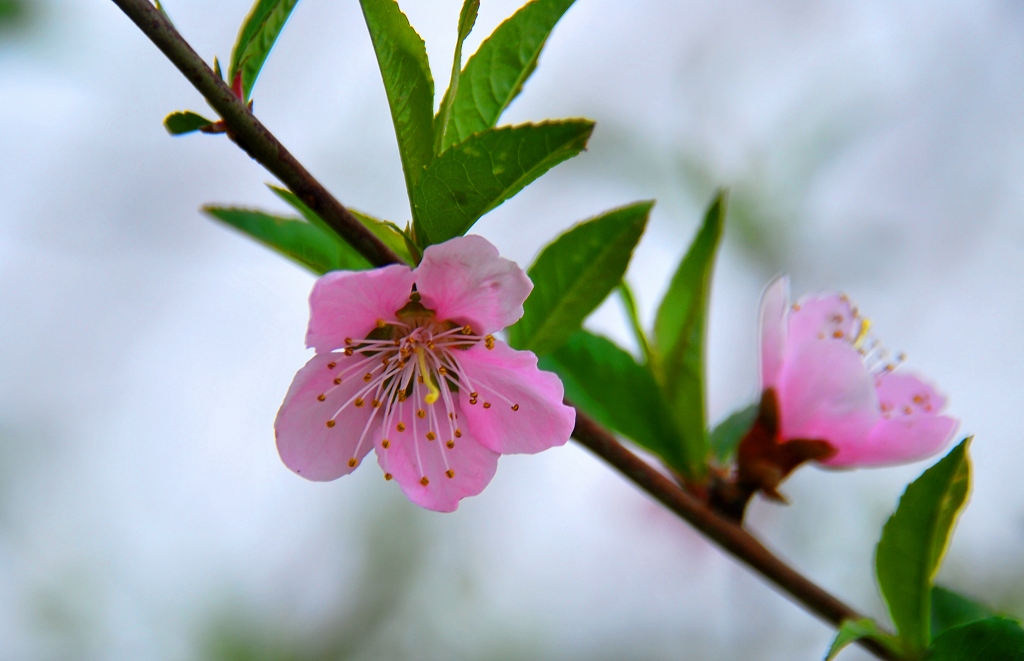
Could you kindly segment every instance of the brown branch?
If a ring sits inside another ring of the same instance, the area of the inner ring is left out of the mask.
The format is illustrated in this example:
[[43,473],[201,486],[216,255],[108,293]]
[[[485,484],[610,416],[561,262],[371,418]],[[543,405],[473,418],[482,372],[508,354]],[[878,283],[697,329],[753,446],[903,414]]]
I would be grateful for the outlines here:
[[320,184],[262,124],[246,106],[191,47],[161,12],[147,0],[112,0],[185,76],[220,116],[227,127],[227,134],[239,147],[267,169],[314,211],[343,238],[375,265],[380,266],[400,262],[398,256],[370,231]]
[[[837,627],[845,620],[861,619],[862,615],[802,575],[775,555],[745,529],[717,513],[626,448],[609,433],[583,412],[577,409],[576,425],[573,434],[574,438],[729,553],[733,555],[773,583],[808,610]],[[881,659],[899,659],[887,649],[870,639],[860,639],[859,643]]]
[[[372,263],[379,266],[399,262],[399,258],[361,223],[314,178],[254,116],[246,106],[194,51],[162,13],[147,0],[112,0],[185,76],[222,118],[230,138],[274,175]],[[745,529],[709,508],[620,444],[613,436],[577,408],[577,421],[573,435],[578,441],[724,549],[761,574],[810,611],[837,627],[846,619],[860,619],[861,615],[802,575],[775,556]],[[897,661],[898,657],[874,641],[862,639],[859,643],[880,658]]]

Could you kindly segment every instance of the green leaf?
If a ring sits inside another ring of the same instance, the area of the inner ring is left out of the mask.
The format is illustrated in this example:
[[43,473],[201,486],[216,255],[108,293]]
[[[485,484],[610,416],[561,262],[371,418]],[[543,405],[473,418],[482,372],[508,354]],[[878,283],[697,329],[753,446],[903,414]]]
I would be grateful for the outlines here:
[[316,226],[302,219],[281,217],[254,210],[213,206],[204,206],[203,211],[215,218],[247,234],[267,246],[286,256],[317,274],[339,269],[360,270],[371,268],[371,264],[350,246],[333,235],[326,233]]
[[716,426],[709,434],[709,445],[714,456],[721,464],[727,464],[733,456],[740,442],[753,425],[758,415],[759,405],[755,403],[734,412]]
[[988,618],[996,615],[991,610],[953,591],[935,585],[931,592],[931,636],[933,640],[947,630],[953,627]]
[[241,27],[233,49],[230,62],[228,83],[234,88],[236,79],[240,76],[243,99],[247,100],[269,53],[272,48],[298,0],[256,0]]
[[475,135],[437,157],[427,169],[413,195],[415,236],[422,247],[463,235],[480,217],[517,193],[524,187],[559,163],[577,154],[584,149],[593,129],[593,123],[586,120],[566,120],[497,128]]
[[1015,621],[1007,618],[993,617],[951,628],[937,637],[925,656],[926,661],[1024,661],[1024,629]]
[[867,617],[857,620],[847,620],[843,621],[826,657],[825,661],[832,661],[844,648],[860,639],[869,638],[881,643],[894,652],[898,652],[898,642],[895,637],[879,629],[876,623]]
[[529,349],[542,356],[558,349],[620,282],[630,261],[633,251],[644,231],[653,202],[641,202],[613,210],[573,226],[544,248],[527,272],[535,287],[524,304],[524,316],[508,330],[509,344],[520,349]]
[[636,362],[632,356],[606,338],[581,330],[573,334],[557,352],[541,359],[540,364],[543,369],[556,372],[562,379],[568,399],[603,425],[612,429],[662,457],[671,465],[675,465],[679,446],[671,415],[665,404],[658,386],[650,372]]
[[500,25],[482,44],[463,69],[442,145],[442,150],[464,141],[470,136],[495,126],[501,114],[519,93],[526,80],[535,69],[539,56],[552,29],[565,12],[572,4],[574,0],[534,0],[523,7]]
[[465,0],[460,15],[457,37],[449,86],[443,98],[438,112],[434,119],[434,150],[438,155],[443,149],[444,137],[448,126],[452,107],[458,88],[460,80],[463,43],[472,30],[476,20],[480,4],[480,0]]
[[170,114],[165,118],[163,123],[169,134],[176,136],[190,133],[201,129],[214,123],[213,121],[191,111],[178,111]]
[[433,115],[434,87],[424,42],[411,25],[394,0],[359,0],[376,54],[392,116],[408,192],[411,197],[426,168],[433,158]]
[[[403,233],[394,223],[377,219],[373,217],[353,209],[347,209],[366,227],[408,264],[415,264],[417,260],[413,259]],[[298,211],[308,221],[319,228],[324,232],[339,240],[344,241],[326,222],[300,199],[287,189],[268,184],[269,188],[282,199]]]
[[967,497],[970,479],[970,468],[967,450],[971,439],[965,439],[945,457],[926,471],[905,490],[894,513],[883,528],[882,537],[876,548],[876,571],[880,587],[905,649],[913,654],[923,651],[930,641],[931,602],[931,586],[948,544],[954,522]]
[[705,470],[708,442],[707,438],[704,383],[705,361],[705,335],[712,271],[724,223],[726,201],[724,192],[719,192],[707,211],[702,226],[679,266],[659,307],[655,323],[656,355],[656,369],[679,428],[687,461],[686,475],[699,478]]

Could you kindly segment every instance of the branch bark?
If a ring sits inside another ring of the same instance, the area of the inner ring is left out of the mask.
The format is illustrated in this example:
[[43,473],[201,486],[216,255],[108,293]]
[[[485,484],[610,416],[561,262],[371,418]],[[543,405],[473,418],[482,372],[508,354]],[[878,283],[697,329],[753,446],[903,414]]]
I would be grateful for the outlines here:
[[[228,135],[239,147],[273,174],[371,262],[378,266],[401,262],[399,258],[327,191],[256,118],[246,106],[195,52],[160,11],[147,0],[112,0],[167,57],[203,96],[224,121]],[[573,435],[576,440],[725,550],[766,578],[792,599],[831,624],[838,626],[846,619],[860,619],[862,615],[802,575],[773,554],[744,528],[711,509],[618,442],[613,435],[577,408],[577,420]],[[871,640],[863,639],[858,643],[879,658],[899,661],[889,650]]]

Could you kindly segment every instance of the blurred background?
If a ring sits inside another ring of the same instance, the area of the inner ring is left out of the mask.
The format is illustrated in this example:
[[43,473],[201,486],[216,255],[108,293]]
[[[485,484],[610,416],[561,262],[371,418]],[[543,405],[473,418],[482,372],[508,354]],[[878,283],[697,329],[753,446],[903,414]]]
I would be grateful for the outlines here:
[[[222,136],[168,137],[160,122],[173,109],[208,110],[200,97],[113,4],[104,0],[0,0],[0,660],[107,659],[321,661],[340,659],[819,659],[833,632],[672,517],[578,446],[503,459],[493,485],[449,516],[418,510],[371,465],[335,483],[310,484],[283,468],[274,446],[271,422],[294,373],[310,356],[303,346],[311,275],[199,214],[204,202],[285,210],[263,185],[271,178]],[[710,415],[715,421],[753,400],[757,380],[755,316],[761,288],[779,271],[791,273],[794,293],[841,288],[857,302],[887,346],[945,390],[964,434],[974,434],[975,488],[939,582],[1019,616],[1024,614],[1024,457],[1018,417],[1024,409],[1024,187],[1024,9],[1018,1],[740,0],[579,0],[556,28],[534,77],[503,119],[508,123],[578,115],[598,120],[589,151],[558,168],[483,220],[476,229],[524,267],[561,228],[611,207],[645,197],[659,200],[629,276],[648,322],[715,186],[733,191],[727,239],[717,267],[710,325]],[[408,208],[386,100],[357,1],[304,0],[294,12],[254,91],[256,113],[343,202],[404,224]],[[750,524],[781,555],[861,610],[885,617],[870,568],[874,543],[903,486],[926,466],[842,473],[805,467],[783,486],[791,507],[754,503]],[[166,0],[166,10],[200,54],[226,59],[250,0]],[[447,82],[459,0],[405,0],[403,6],[426,41],[439,88]],[[516,6],[515,0],[484,0],[467,54]],[[630,343],[620,307],[609,300],[589,322],[593,329]]]

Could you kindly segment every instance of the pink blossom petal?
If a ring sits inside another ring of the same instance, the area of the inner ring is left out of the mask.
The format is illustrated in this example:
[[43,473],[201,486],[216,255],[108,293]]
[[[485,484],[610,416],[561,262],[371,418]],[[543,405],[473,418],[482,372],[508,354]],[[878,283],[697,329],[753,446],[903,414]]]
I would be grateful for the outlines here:
[[534,453],[567,443],[575,423],[575,410],[563,404],[564,388],[557,375],[537,369],[537,358],[532,352],[514,350],[502,341],[496,341],[489,351],[482,342],[456,356],[462,371],[459,399],[467,425],[481,444],[503,454],[518,453]]
[[928,384],[913,375],[900,372],[881,373],[874,379],[882,416],[865,442],[855,447],[844,448],[825,464],[834,467],[873,466],[912,462],[928,457],[938,451],[950,441],[958,425],[957,419],[939,414],[945,404],[945,397]]
[[358,272],[346,271],[332,271],[317,279],[310,297],[310,319],[306,337],[306,344],[318,352],[330,351],[344,346],[346,338],[361,339],[374,329],[379,319],[388,322],[396,320],[395,312],[408,304],[414,279],[413,271],[404,265],[393,265],[382,268]]
[[761,381],[763,389],[776,386],[782,366],[785,352],[787,332],[786,314],[789,303],[789,285],[787,276],[781,276],[769,285],[762,296],[760,320]]
[[[426,410],[435,409],[432,414],[444,417],[440,403],[430,406],[423,403],[421,398],[406,400],[402,420],[406,430],[399,432],[391,423],[386,433],[379,431],[374,445],[378,462],[386,475],[394,478],[411,502],[425,508],[442,512],[456,511],[460,499],[479,494],[490,482],[496,471],[499,454],[479,444],[468,429],[461,428],[459,437],[453,435],[443,419],[431,426],[431,416],[420,420],[415,413],[416,409]],[[454,413],[458,418],[459,406],[454,402]],[[428,439],[427,434],[433,431],[435,437],[432,441]],[[384,448],[385,437],[388,447]]]
[[796,346],[790,346],[780,375],[778,391],[781,420],[781,438],[786,439],[806,439],[825,440],[841,451],[845,447],[862,443],[866,438],[879,417],[878,402],[873,381],[856,350],[850,344],[828,340],[810,340]]
[[788,341],[792,344],[799,344],[812,339],[839,339],[849,343],[854,334],[859,331],[859,326],[848,298],[839,294],[827,294],[821,296],[807,297],[797,302],[788,316]]
[[[363,359],[359,356],[348,357],[341,353],[323,353],[315,356],[297,373],[278,413],[275,425],[278,451],[284,464],[301,476],[314,481],[334,480],[355,470],[350,464],[354,458],[356,467],[370,449],[380,418],[371,404],[373,393],[365,397],[367,403],[358,407],[351,403],[335,416],[337,411],[360,394],[366,386],[361,377],[365,370],[359,364]],[[326,425],[333,415],[333,427]],[[340,377],[340,386],[333,382]]]
[[484,238],[474,235],[468,235],[426,248],[422,261],[415,271],[416,284],[424,306],[436,312],[437,318],[470,325],[475,332],[481,334],[491,333],[513,324],[523,316],[523,305],[533,286],[526,274],[512,261],[499,257],[497,249]]

